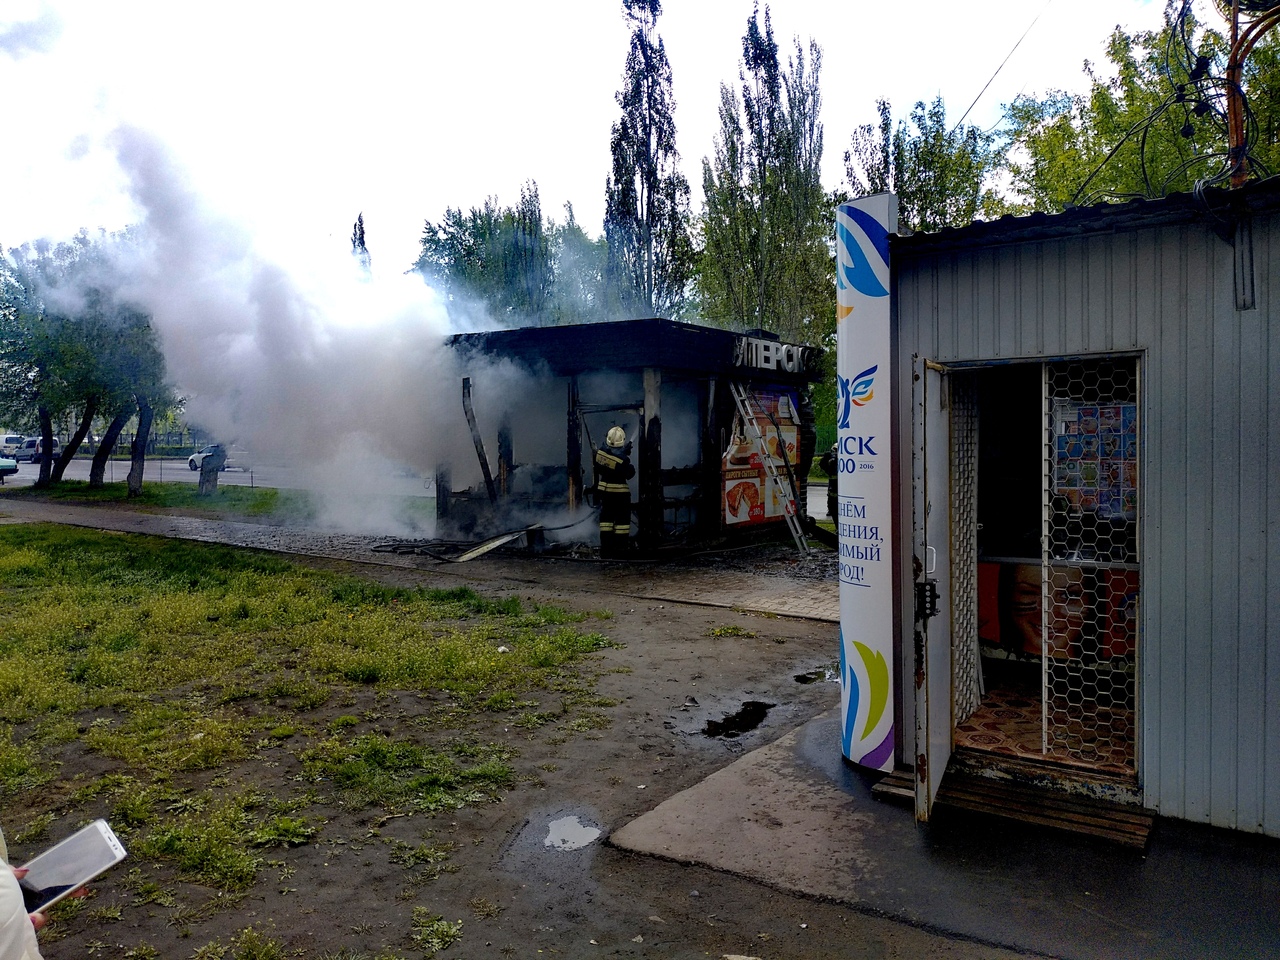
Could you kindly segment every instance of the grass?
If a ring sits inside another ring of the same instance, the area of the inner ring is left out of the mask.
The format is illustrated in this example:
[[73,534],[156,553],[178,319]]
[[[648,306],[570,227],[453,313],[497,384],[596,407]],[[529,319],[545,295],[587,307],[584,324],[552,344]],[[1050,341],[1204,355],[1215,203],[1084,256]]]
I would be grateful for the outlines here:
[[127,502],[131,509],[180,510],[229,517],[289,519],[305,520],[315,515],[315,507],[307,492],[237,485],[219,485],[215,493],[209,496],[200,496],[194,483],[145,481],[140,497],[129,499],[125,481],[106,483],[100,487],[91,488],[86,481],[65,480],[50,488],[16,487],[4,490],[4,496],[15,498],[29,497],[64,503],[96,505]]
[[[611,641],[582,627],[586,616],[463,589],[406,589],[308,569],[275,557],[227,547],[43,525],[0,526],[0,803],[26,817],[4,825],[22,842],[40,842],[94,816],[107,816],[130,848],[129,870],[119,880],[132,896],[112,909],[131,930],[148,911],[170,911],[170,922],[185,930],[213,909],[231,907],[263,880],[270,885],[293,849],[347,839],[328,835],[334,809],[373,819],[435,814],[496,800],[519,783],[516,743],[492,741],[505,728],[515,742],[546,726],[557,741],[607,726],[611,701],[593,694],[594,670],[582,667]],[[390,846],[387,858],[419,882],[449,868],[447,846]],[[461,926],[417,913],[402,934],[405,947],[430,955],[460,937]],[[280,946],[251,928],[226,945],[211,941],[198,956],[275,957]],[[383,722],[380,706],[405,699],[417,707],[394,723]],[[208,888],[217,907],[191,905],[181,894],[189,886]],[[152,948],[139,941],[132,955],[145,957]]]

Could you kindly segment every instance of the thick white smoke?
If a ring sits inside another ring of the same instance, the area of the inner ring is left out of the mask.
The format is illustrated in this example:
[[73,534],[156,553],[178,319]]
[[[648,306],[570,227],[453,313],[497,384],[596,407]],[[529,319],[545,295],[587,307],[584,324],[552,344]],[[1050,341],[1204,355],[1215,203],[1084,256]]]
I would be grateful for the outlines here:
[[[118,246],[119,295],[150,313],[161,340],[170,381],[186,399],[186,418],[222,440],[248,449],[256,461],[288,465],[299,483],[320,494],[329,526],[352,531],[393,533],[390,504],[399,492],[421,493],[437,462],[475,460],[462,416],[461,374],[443,338],[474,322],[452,316],[441,298],[417,276],[377,268],[367,275],[342,239],[324,246],[299,239],[309,258],[303,266],[287,266],[262,254],[248,230],[207,208],[157,138],[136,128],[122,128],[114,134],[114,148],[142,216],[137,226],[137,243]],[[483,371],[491,420],[498,419],[503,396],[514,396],[520,372],[496,368]]]

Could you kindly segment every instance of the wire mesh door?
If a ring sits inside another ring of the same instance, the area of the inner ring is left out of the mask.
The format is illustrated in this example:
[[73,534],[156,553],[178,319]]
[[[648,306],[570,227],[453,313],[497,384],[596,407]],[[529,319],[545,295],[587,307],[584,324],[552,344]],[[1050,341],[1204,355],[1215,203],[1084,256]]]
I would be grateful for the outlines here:
[[1135,727],[1140,571],[1137,547],[1139,444],[1138,369],[1134,357],[1046,363],[1045,388],[1046,447],[1043,522],[1043,640],[1042,644],[1044,753],[1051,758],[1131,775],[1135,770]]
[[951,404],[951,565],[953,705],[954,723],[963,723],[978,709],[983,694],[979,652],[977,598],[977,496],[978,474],[978,413],[977,386],[973,374],[954,373],[950,376]]

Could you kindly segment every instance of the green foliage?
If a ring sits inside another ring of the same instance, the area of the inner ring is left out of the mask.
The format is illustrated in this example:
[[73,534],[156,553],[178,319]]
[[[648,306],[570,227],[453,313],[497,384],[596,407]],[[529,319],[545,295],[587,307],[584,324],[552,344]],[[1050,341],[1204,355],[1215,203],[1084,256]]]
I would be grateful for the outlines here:
[[659,0],[623,0],[624,13],[632,29],[622,86],[615,98],[623,113],[611,130],[612,171],[606,183],[606,210],[604,228],[608,254],[607,281],[624,315],[680,317],[689,306],[689,286],[694,266],[694,250],[690,234],[689,185],[680,170],[676,139],[672,70],[655,25],[662,9]]
[[413,268],[444,285],[444,292],[451,298],[467,297],[484,304],[495,319],[519,325],[550,323],[554,275],[552,253],[536,184],[531,182],[522,188],[520,202],[516,207],[500,207],[495,197],[486,198],[484,205],[466,212],[450,207],[439,225],[426,221],[421,242],[421,253]]
[[[1008,135],[1012,143],[1010,169],[1013,188],[1035,209],[1051,211],[1111,198],[1150,197],[1194,189],[1198,183],[1226,182],[1236,163],[1229,153],[1226,110],[1228,40],[1222,32],[1196,22],[1188,5],[1169,6],[1162,29],[1128,34],[1118,29],[1110,37],[1106,55],[1110,70],[1101,72],[1086,64],[1089,92],[1076,95],[1054,90],[1041,97],[1021,96],[1008,107]],[[1280,38],[1274,29],[1265,35],[1245,62],[1241,84],[1246,100],[1248,172],[1259,177],[1280,169]]]
[[767,6],[762,30],[757,8],[748,22],[741,71],[741,98],[728,84],[721,87],[720,126],[713,158],[702,161],[705,203],[701,226],[703,244],[698,279],[704,320],[737,329],[765,328],[789,340],[821,344],[834,327],[833,267],[828,238],[834,211],[819,179],[824,136],[819,122],[821,49],[811,41],[807,54],[798,40],[785,70],[781,69]]
[[620,316],[622,311],[616,296],[610,296],[605,280],[608,252],[605,238],[591,239],[577,222],[571,204],[565,204],[566,218],[563,224],[552,221],[548,228],[551,246],[554,274],[554,282],[551,321],[556,324],[569,324],[604,320]]
[[471,764],[461,763],[457,754],[431,750],[409,740],[395,740],[384,735],[371,733],[357,736],[350,740],[330,737],[298,755],[308,775],[328,779],[354,803],[395,808],[402,806],[429,811],[460,808],[468,804],[489,801],[514,781],[514,772],[506,762],[509,755],[502,747],[491,747],[480,757],[471,756],[466,759],[479,761]]
[[177,510],[228,518],[263,518],[304,520],[313,516],[315,507],[306,491],[279,490],[274,488],[222,485],[211,495],[201,496],[194,484],[182,482],[152,482],[136,497],[130,498],[125,483],[119,482],[97,485],[75,480],[64,480],[56,488],[41,490],[30,487],[18,487],[5,491],[5,497],[46,499],[64,503],[105,504],[128,502],[134,509]]
[[41,244],[10,249],[8,257],[0,257],[0,417],[26,423],[37,415],[42,437],[51,439],[53,419],[72,419],[78,423],[56,462],[42,461],[39,486],[57,482],[96,416],[115,417],[144,406],[164,410],[178,402],[165,382],[164,363],[149,317],[123,293],[130,280],[125,266],[135,242],[128,233],[93,237],[82,231],[73,241],[52,246]]
[[989,219],[1011,210],[998,196],[994,183],[1003,169],[1003,153],[996,135],[971,126],[949,125],[941,95],[929,106],[917,101],[910,114],[910,124],[902,119],[894,130],[888,101],[878,100],[879,124],[858,126],[844,157],[846,176],[855,197],[893,190],[898,196],[899,222],[912,231],[935,231],[947,226],[960,227],[979,219]]
[[318,830],[309,824],[304,818],[284,816],[277,816],[250,831],[248,837],[249,843],[255,847],[283,847],[300,846],[312,841]]
[[727,637],[746,638],[752,638],[756,637],[756,633],[748,629],[735,625],[726,625],[708,629],[707,636],[713,638],[723,638]]
[[173,862],[181,875],[227,892],[245,891],[254,883],[262,859],[248,851],[248,841],[253,828],[251,811],[260,805],[262,798],[254,794],[242,794],[227,798],[207,809],[186,813],[164,825],[158,826],[135,843],[136,851],[144,856]]
[[425,957],[434,957],[438,951],[445,949],[461,939],[462,921],[452,923],[444,920],[442,916],[431,914],[426,907],[414,907],[413,914],[411,937],[416,947],[424,951]]

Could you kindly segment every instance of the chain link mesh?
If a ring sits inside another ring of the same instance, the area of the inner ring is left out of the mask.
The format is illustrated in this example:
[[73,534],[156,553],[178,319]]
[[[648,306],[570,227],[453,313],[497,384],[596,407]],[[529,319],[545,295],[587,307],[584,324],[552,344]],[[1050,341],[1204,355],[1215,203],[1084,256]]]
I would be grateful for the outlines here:
[[1134,358],[1060,362],[1046,365],[1046,473],[1044,513],[1043,676],[1044,752],[1051,757],[1131,773],[1134,769],[1136,670],[1139,576],[1137,549],[1139,435],[1137,366]]
[[953,707],[955,724],[967,720],[980,705],[982,693],[978,639],[977,578],[978,405],[976,384],[973,375],[956,374],[951,377],[951,432],[952,534],[951,559]]

